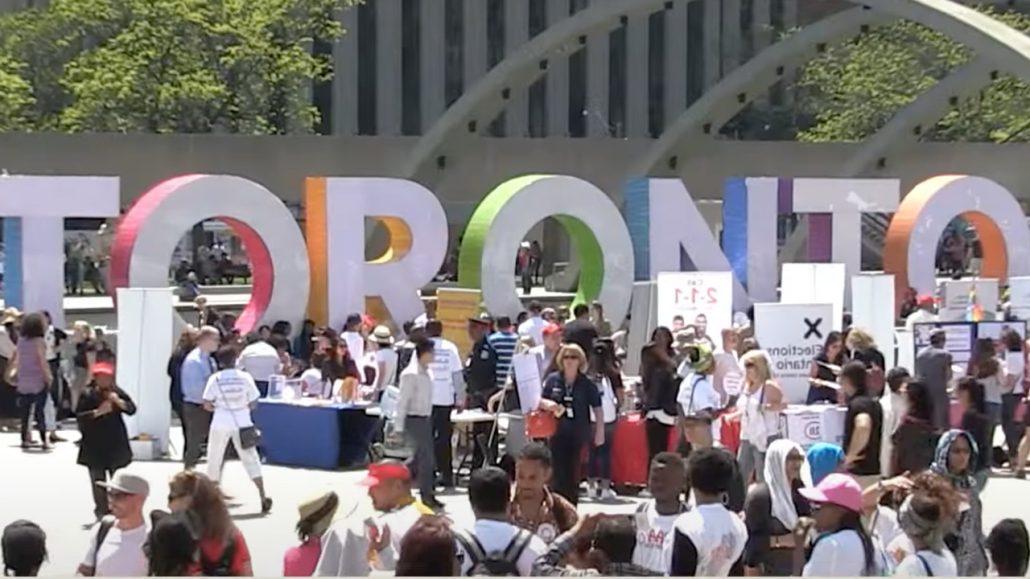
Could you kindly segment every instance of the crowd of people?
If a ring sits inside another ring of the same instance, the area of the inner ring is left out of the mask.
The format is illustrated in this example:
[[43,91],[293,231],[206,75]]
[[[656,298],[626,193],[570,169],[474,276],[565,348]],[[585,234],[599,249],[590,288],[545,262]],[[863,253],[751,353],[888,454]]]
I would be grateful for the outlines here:
[[[915,369],[889,368],[872,336],[860,327],[830,334],[811,368],[809,403],[845,406],[844,441],[803,448],[783,435],[779,414],[788,402],[748,324],[723,330],[716,346],[703,320],[656,328],[642,351],[639,381],[623,376],[620,343],[600,304],[578,305],[566,314],[533,302],[515,319],[484,314],[467,321],[472,347],[465,360],[431,315],[403,324],[401,339],[368,315],[353,313],[341,329],[279,323],[240,336],[232,316],[218,313],[200,298],[197,323],[183,333],[168,364],[171,403],[182,424],[184,469],[169,482],[167,511],[143,514],[150,485],[131,468],[132,455],[121,415],[135,412],[134,402],[114,381],[114,359],[78,324],[68,338],[83,355],[84,372],[72,378],[81,442],[78,462],[88,468],[94,488],[96,522],[79,573],[88,576],[163,575],[251,575],[247,541],[230,519],[220,483],[226,451],[235,452],[255,486],[262,515],[274,506],[262,481],[261,440],[250,411],[261,397],[273,395],[275,376],[296,377],[306,395],[346,400],[381,400],[393,389],[397,397],[389,427],[406,438],[412,452],[408,461],[376,460],[362,482],[379,516],[359,521],[352,493],[322,492],[299,505],[298,544],[284,550],[283,573],[288,576],[364,576],[381,571],[403,576],[509,575],[838,576],[874,575],[1025,576],[1030,546],[1024,522],[1008,518],[985,532],[981,497],[993,469],[1006,467],[1021,478],[1029,444],[1015,417],[1024,403],[1025,345],[1008,331],[999,342],[980,340],[964,377],[956,381],[939,332],[916,358]],[[535,356],[542,383],[541,401],[499,440],[490,422],[473,427],[476,452],[468,482],[468,500],[476,522],[467,528],[453,523],[435,493],[457,484],[452,451],[452,410],[519,413],[518,374],[512,359],[523,352]],[[33,449],[29,426],[34,413],[43,449],[50,439],[45,411],[55,379],[48,350],[50,328],[44,313],[26,315],[5,331],[18,334],[2,376],[17,391],[23,443]],[[582,513],[578,506],[584,496],[604,503],[614,497],[612,459],[615,424],[623,410],[640,411],[645,420],[648,466],[644,499],[632,514]],[[33,522],[16,521],[3,532],[4,567],[13,575],[34,575],[46,558],[46,534]],[[961,412],[960,424],[950,422],[952,397]],[[724,436],[724,424],[737,424],[737,441]],[[993,441],[999,426],[1005,442],[997,453]]]

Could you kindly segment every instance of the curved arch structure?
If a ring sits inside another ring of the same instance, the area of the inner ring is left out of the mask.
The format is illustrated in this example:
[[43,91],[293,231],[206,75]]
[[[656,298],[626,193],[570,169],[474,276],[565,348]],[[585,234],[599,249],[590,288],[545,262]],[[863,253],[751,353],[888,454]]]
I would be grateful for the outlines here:
[[846,177],[858,176],[874,166],[892,150],[904,143],[918,141],[924,129],[942,118],[952,106],[952,99],[964,100],[972,96],[991,83],[996,73],[985,58],[979,57],[954,70],[910,104],[904,107],[885,125],[871,137],[864,141],[860,150],[850,157],[840,174]]
[[[876,0],[860,2],[883,15],[860,14],[864,9],[853,9],[816,23],[768,48],[726,77],[679,117],[648,150],[635,165],[635,175],[646,175],[661,170],[660,165],[673,159],[672,153],[684,153],[684,142],[706,133],[713,134],[741,110],[755,95],[771,86],[779,77],[773,73],[780,67],[801,67],[809,50],[821,44],[845,38],[849,35],[848,18],[860,20],[852,29],[885,24],[898,17],[914,21],[939,31],[974,50],[978,57],[993,63],[996,67],[1030,81],[1030,38],[983,13],[949,0],[915,0],[889,1]],[[933,108],[927,104],[918,106],[918,111]],[[1005,0],[994,0],[988,4],[1006,4]],[[744,94],[744,99],[732,98]]]

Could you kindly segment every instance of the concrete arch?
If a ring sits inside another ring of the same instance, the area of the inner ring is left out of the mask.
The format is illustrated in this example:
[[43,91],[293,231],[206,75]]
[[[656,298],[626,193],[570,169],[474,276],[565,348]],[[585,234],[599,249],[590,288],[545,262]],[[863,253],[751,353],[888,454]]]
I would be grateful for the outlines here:
[[[671,164],[675,153],[684,153],[683,142],[705,132],[713,134],[743,108],[756,93],[771,86],[770,71],[794,62],[809,46],[847,37],[847,21],[824,24],[824,20],[770,47],[726,77],[679,117],[634,165],[634,175],[647,175],[661,170],[661,163]],[[863,0],[861,4],[882,13],[890,20],[898,17],[917,22],[940,32],[972,49],[978,56],[1025,80],[1030,81],[1030,37],[978,11],[949,0]],[[857,18],[861,9],[854,9],[841,14]],[[886,22],[875,17],[859,26]],[[729,98],[736,94],[745,94],[744,100]],[[1003,0],[994,0],[988,4],[1008,4]],[[819,37],[828,38],[824,41],[812,40]]]

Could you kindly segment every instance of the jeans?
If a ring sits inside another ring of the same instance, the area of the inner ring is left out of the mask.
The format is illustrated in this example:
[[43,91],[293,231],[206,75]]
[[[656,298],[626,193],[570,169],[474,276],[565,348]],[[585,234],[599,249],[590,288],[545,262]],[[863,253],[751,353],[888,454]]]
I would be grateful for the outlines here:
[[21,438],[23,442],[29,441],[29,425],[30,415],[33,415],[35,420],[37,429],[41,436],[42,443],[46,444],[46,438],[45,417],[44,412],[48,395],[48,390],[43,390],[42,392],[31,394],[18,394],[18,401],[20,412],[20,422]]
[[648,468],[658,453],[668,450],[670,430],[675,427],[661,423],[661,422],[655,419],[651,418],[646,420],[646,433],[648,445]]
[[564,429],[559,425],[559,430],[550,442],[553,465],[552,490],[565,498],[574,505],[578,505],[580,476],[583,450],[587,443],[584,437],[569,429]]
[[211,413],[198,404],[183,402],[183,427],[185,446],[183,456],[184,468],[193,469],[198,463],[202,454],[202,446],[207,440],[211,419]]
[[[1014,457],[1017,453],[1019,443],[1025,430],[1022,423],[1015,420],[1015,414],[1023,398],[1023,394],[1003,394],[1002,404],[1001,421],[1006,442],[1007,452],[1010,457]],[[1014,463],[1009,466],[1015,467]]]
[[452,486],[454,481],[452,449],[453,424],[450,419],[453,406],[437,406],[432,407],[431,426],[431,435],[435,456],[434,461],[445,486]]
[[115,470],[103,467],[94,467],[90,466],[88,470],[91,483],[91,489],[94,502],[94,515],[98,520],[110,513],[108,501],[107,490],[96,484],[106,482],[114,476]]
[[435,472],[436,468],[433,438],[433,427],[430,417],[407,416],[404,422],[404,433],[406,441],[413,451],[408,461],[407,465],[417,484],[422,502],[431,502],[435,500]]
[[753,444],[749,441],[742,438],[738,452],[738,462],[741,475],[744,481],[745,485],[749,484],[752,474],[754,474],[756,482],[763,482],[764,476],[765,453],[761,451]]
[[604,428],[605,436],[605,441],[603,445],[599,446],[590,445],[588,464],[588,477],[594,479],[599,479],[607,481],[611,481],[611,457],[614,434],[617,422],[613,421],[605,424]]

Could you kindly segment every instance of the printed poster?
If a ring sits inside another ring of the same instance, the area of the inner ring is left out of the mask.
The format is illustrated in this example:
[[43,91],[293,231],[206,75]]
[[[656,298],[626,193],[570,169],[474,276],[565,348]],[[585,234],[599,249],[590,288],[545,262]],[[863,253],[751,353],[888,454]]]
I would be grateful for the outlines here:
[[774,380],[781,386],[787,403],[800,404],[806,400],[809,387],[808,380],[813,359],[820,353],[827,336],[832,329],[833,304],[807,304],[761,303],[755,305],[755,336],[762,349],[768,353],[770,358],[770,369]]

